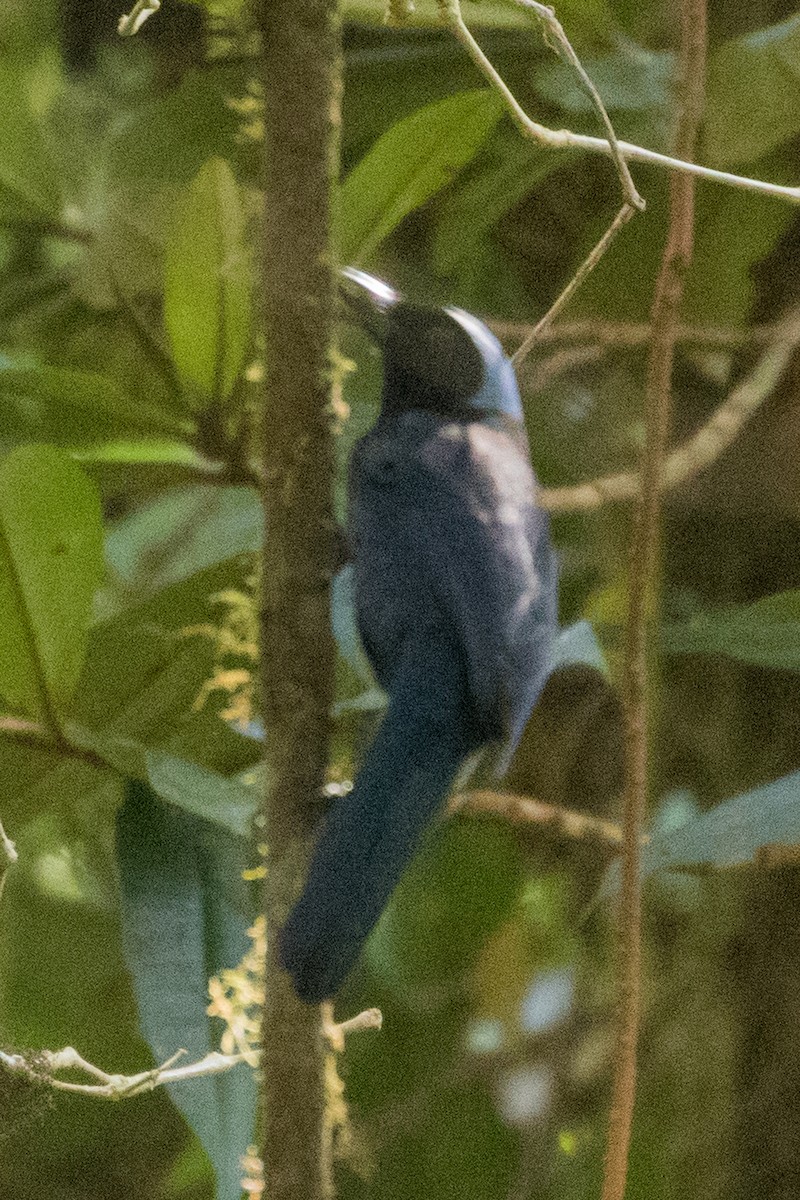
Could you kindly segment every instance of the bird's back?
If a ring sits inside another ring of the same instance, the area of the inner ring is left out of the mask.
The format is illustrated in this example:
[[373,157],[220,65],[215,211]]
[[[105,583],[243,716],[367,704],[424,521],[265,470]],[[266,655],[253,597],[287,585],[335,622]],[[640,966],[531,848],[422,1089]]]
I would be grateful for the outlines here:
[[350,534],[355,563],[357,617],[365,646],[380,682],[390,691],[394,665],[399,661],[404,643],[432,623],[440,622],[453,634],[464,655],[471,703],[483,740],[502,739],[515,743],[546,678],[550,644],[555,632],[555,568],[546,515],[536,504],[537,482],[517,423],[501,420],[453,420],[415,409],[384,418],[358,443],[351,463]]

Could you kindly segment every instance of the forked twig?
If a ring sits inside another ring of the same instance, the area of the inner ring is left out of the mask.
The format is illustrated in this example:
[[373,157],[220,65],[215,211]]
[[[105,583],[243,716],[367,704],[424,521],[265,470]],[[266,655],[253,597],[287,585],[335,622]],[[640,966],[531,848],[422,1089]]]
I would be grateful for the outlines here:
[[[800,316],[794,314],[775,331],[775,340],[764,352],[750,373],[739,383],[699,430],[669,454],[663,466],[661,488],[664,492],[680,485],[713,463],[733,442],[743,427],[773,391],[784,372],[800,340]],[[596,510],[607,503],[634,499],[640,494],[641,478],[639,472],[623,472],[603,476],[578,485],[540,490],[539,503],[550,512],[561,513]]]
[[[255,1068],[258,1064],[258,1051],[229,1054],[214,1051],[194,1062],[181,1066],[174,1065],[186,1052],[180,1049],[164,1063],[154,1068],[132,1075],[108,1073],[84,1058],[75,1048],[68,1046],[58,1051],[40,1051],[29,1059],[25,1054],[0,1050],[0,1068],[45,1083],[54,1090],[81,1094],[104,1100],[116,1101],[133,1097],[162,1086],[195,1078],[221,1074],[243,1063]],[[344,1037],[352,1033],[381,1028],[381,1010],[370,1008],[343,1022],[329,1025],[325,1032],[332,1042],[343,1044]],[[96,1082],[80,1082],[59,1077],[60,1073],[69,1071],[81,1074]]]
[[[598,91],[581,64],[552,9],[531,0],[517,0],[532,11],[545,28],[545,40],[576,74],[590,97],[607,135],[606,145],[617,172],[623,199],[622,205],[609,226],[557,298],[514,354],[512,360],[517,367],[527,355],[541,332],[551,324],[607,251],[616,236],[636,212],[645,210],[645,202],[636,189],[609,117]],[[501,76],[479,45],[464,21],[459,0],[439,0],[439,10],[442,21],[463,45],[476,65],[502,97],[523,135],[541,141],[543,128],[532,121]]]

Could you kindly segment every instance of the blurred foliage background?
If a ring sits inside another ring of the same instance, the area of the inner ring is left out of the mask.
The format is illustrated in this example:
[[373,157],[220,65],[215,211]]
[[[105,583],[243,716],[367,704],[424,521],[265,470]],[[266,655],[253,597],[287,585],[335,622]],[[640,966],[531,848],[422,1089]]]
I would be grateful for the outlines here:
[[[235,966],[246,952],[254,899],[240,873],[256,857],[245,836],[260,785],[261,725],[252,689],[254,557],[262,534],[249,427],[261,372],[251,256],[260,213],[258,64],[245,9],[234,0],[168,1],[135,39],[117,39],[118,5],[107,0],[5,0],[0,16],[0,813],[21,854],[0,903],[0,1044],[19,1049],[71,1045],[108,1071],[140,1071],[183,1045],[196,1058],[217,1045],[225,1025],[206,1013],[208,976]],[[782,381],[730,451],[668,502],[663,558],[663,654],[652,674],[658,713],[646,926],[646,1006],[630,1200],[800,1195],[799,880],[792,863],[759,869],[758,847],[798,842],[800,743],[800,355]],[[337,1011],[380,1005],[385,1030],[351,1037],[341,1065],[351,1112],[337,1173],[340,1196],[356,1200],[577,1200],[598,1194],[608,1093],[612,980],[607,900],[589,907],[609,858],[598,844],[462,817],[435,830],[371,940]],[[344,4],[344,93],[339,231],[341,253],[422,299],[458,304],[494,321],[511,349],[557,294],[616,210],[616,180],[606,160],[525,144],[457,44],[437,27],[432,4],[406,29],[388,29],[374,0]],[[201,1200],[236,1197],[253,1105],[253,1082],[243,1066],[228,1076],[117,1104],[63,1095],[28,1121],[4,1085],[0,1193],[3,1200]],[[572,483],[631,465],[641,440],[642,335],[665,228],[666,175],[652,167],[633,172],[648,204],[572,303],[562,329],[529,357],[521,377],[534,462],[545,485]],[[675,438],[695,430],[758,358],[772,324],[800,302],[800,215],[787,202],[705,183],[698,188],[697,245],[675,382]],[[711,51],[702,162],[784,184],[800,178],[800,13],[784,0],[710,0]],[[566,0],[557,11],[624,138],[667,151],[674,114],[674,8],[660,0]],[[506,783],[549,803],[612,817],[620,772],[619,713],[609,685],[576,668],[552,680]],[[591,620],[614,682],[624,607],[628,511],[618,506],[556,520],[564,625]],[[464,10],[482,44],[532,116],[546,124],[597,133],[589,103],[519,9],[487,0]],[[351,778],[382,707],[353,635],[345,578],[333,590],[339,661],[332,785]],[[374,417],[379,364],[365,338],[342,327],[342,391],[336,404],[340,512],[348,448]]]

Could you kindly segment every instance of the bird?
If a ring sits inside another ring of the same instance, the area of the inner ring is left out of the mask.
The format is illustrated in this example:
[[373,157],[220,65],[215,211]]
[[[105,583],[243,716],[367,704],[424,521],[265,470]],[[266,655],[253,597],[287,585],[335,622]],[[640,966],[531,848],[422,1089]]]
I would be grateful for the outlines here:
[[410,301],[386,283],[353,267],[342,271],[344,299],[383,350],[381,407],[375,425],[356,444],[349,463],[347,537],[354,578],[355,611],[360,637],[374,673],[388,697],[388,707],[350,793],[337,800],[323,823],[302,893],[279,933],[279,958],[301,1000],[311,1004],[334,998],[359,957],[363,946],[463,768],[472,756],[493,753],[493,774],[502,776],[546,681],[557,628],[557,563],[546,512],[539,506],[515,371],[498,340],[482,320],[456,307],[432,307]]

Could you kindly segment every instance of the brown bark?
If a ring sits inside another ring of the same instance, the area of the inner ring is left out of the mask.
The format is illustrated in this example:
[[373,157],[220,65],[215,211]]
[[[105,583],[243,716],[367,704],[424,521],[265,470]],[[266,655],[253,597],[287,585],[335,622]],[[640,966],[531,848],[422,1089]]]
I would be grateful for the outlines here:
[[265,1006],[263,1019],[261,1147],[269,1200],[318,1200],[330,1194],[329,1150],[324,1133],[324,1048],[320,1009],[301,1004],[277,962],[274,936],[301,887],[327,767],[334,656],[329,620],[329,587],[333,557],[333,449],[330,422],[330,354],[334,315],[331,231],[340,80],[339,26],[335,0],[258,0],[256,15],[261,35],[265,114],[265,209],[262,252],[262,287],[266,377],[262,434],[267,528],[263,561],[261,632],[264,713],[271,781],[263,812],[263,832],[269,848],[264,900],[268,939]]
[[[670,422],[672,372],[684,281],[692,256],[694,221],[694,179],[677,173],[670,179],[668,232],[651,313],[652,340],[649,354],[645,399],[646,438],[641,471],[641,495],[636,507],[630,554],[629,604],[622,684],[625,719],[625,778],[623,792],[623,828],[622,887],[619,909],[618,988],[614,1077],[602,1200],[621,1200],[625,1195],[636,1088],[637,1050],[641,1005],[642,915],[640,865],[641,833],[646,806],[650,768],[650,700],[647,676],[652,654],[649,631],[651,611],[658,581],[663,472]],[[681,48],[682,94],[675,139],[675,154],[691,161],[703,111],[706,46],[706,0],[683,0],[681,8]]]

